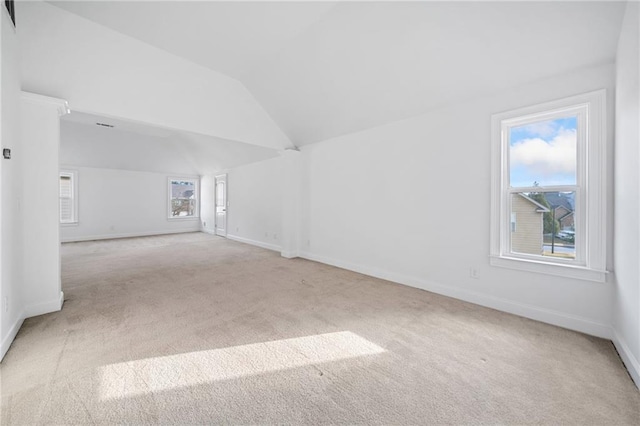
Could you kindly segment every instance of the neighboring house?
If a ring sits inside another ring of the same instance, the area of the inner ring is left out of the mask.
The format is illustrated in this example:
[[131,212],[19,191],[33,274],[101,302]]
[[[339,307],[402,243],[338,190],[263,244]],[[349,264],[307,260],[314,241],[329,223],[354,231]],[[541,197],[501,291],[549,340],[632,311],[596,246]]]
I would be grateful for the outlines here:
[[521,193],[513,196],[512,201],[511,226],[511,247],[514,252],[538,255],[542,255],[543,251],[543,214],[551,211],[541,204]]
[[553,192],[549,193],[545,193],[545,198],[550,206],[552,211],[555,213],[554,218],[558,221],[560,230],[574,230],[574,198],[563,193]]
[[171,186],[172,210],[171,214],[173,217],[180,216],[193,216],[195,212],[195,202],[194,193],[195,191],[193,185],[172,182]]

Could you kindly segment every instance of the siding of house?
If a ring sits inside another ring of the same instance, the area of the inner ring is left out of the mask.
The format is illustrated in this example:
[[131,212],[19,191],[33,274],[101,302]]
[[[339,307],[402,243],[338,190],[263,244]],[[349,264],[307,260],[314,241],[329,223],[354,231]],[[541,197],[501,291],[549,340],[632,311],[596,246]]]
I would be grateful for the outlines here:
[[569,229],[573,229],[574,225],[574,216],[571,211],[563,207],[556,207],[556,218],[559,222],[560,229],[562,230]]
[[517,194],[512,195],[512,213],[515,213],[515,232],[512,228],[511,237],[511,247],[514,252],[530,254],[541,255],[543,251],[543,213],[537,211],[539,207]]

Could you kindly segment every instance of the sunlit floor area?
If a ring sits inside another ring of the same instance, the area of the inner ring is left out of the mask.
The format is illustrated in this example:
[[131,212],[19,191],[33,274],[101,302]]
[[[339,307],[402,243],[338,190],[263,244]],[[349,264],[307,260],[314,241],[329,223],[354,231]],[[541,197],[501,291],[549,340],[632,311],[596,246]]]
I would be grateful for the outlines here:
[[65,303],[62,311],[26,320],[1,366],[2,424],[279,424],[616,424],[640,425],[640,397],[611,342],[303,259],[285,260],[278,253],[200,233],[176,235],[64,244],[62,263]]

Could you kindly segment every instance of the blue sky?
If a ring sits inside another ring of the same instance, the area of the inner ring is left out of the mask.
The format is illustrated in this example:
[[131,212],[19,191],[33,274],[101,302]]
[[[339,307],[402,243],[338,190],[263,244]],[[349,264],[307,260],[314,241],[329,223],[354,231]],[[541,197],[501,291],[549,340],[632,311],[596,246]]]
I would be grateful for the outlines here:
[[527,125],[510,128],[510,182],[512,187],[532,186],[534,182],[538,182],[541,186],[560,185],[572,185],[576,183],[576,171],[577,117],[562,118],[537,122]]

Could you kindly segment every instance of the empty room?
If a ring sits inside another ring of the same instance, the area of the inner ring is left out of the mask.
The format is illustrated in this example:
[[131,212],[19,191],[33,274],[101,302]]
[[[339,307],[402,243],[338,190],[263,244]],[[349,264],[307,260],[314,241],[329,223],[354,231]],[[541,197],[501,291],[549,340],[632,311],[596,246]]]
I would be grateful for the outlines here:
[[0,23],[0,424],[506,424],[639,425],[640,416],[640,1],[11,1],[2,1]]

